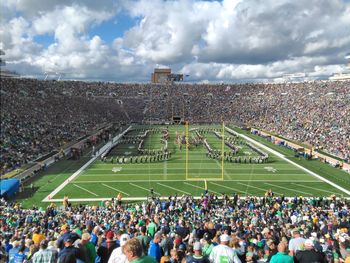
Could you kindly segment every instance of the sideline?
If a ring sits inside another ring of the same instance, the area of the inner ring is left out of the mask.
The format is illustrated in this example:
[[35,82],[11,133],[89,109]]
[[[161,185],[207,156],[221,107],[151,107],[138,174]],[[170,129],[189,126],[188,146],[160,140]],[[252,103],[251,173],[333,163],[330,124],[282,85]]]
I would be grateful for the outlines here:
[[129,126],[127,129],[120,134],[115,137],[101,148],[98,152],[98,154],[91,159],[80,168],[67,179],[59,186],[52,192],[41,201],[44,202],[50,202],[57,199],[52,199],[53,195],[54,196],[60,191],[67,185],[71,182],[80,174],[92,163],[101,155],[111,146],[113,142],[120,139],[124,134],[130,130],[132,126]]
[[248,141],[253,143],[263,149],[266,150],[289,163],[295,166],[313,176],[323,181],[336,188],[344,193],[348,194],[348,199],[350,196],[350,191],[349,191],[342,187],[317,174],[302,166],[292,161],[287,158],[282,154],[270,148],[259,142],[258,142],[251,138],[245,135],[239,133],[227,127],[225,129],[243,138]]

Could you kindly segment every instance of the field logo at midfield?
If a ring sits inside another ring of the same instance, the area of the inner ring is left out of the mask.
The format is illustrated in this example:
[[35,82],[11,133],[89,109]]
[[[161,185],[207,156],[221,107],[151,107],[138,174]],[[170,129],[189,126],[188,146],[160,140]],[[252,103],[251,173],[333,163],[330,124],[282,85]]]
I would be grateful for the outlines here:
[[278,170],[272,167],[265,167],[263,168],[267,170],[267,171],[275,173],[275,172]]
[[129,152],[124,152],[125,155],[130,155],[132,153],[128,151]]
[[135,147],[136,146],[132,145],[128,147],[130,149],[134,149]]
[[117,173],[115,172],[120,172],[122,169],[122,167],[113,167],[112,172]]

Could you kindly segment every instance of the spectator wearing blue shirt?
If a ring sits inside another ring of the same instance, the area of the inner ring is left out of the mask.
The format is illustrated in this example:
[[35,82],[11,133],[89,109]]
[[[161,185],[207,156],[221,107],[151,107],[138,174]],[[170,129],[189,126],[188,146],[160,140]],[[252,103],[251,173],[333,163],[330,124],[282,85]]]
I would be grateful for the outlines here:
[[20,263],[24,262],[24,261],[26,258],[26,256],[24,252],[25,252],[25,247],[23,244],[19,249],[19,250],[14,256],[12,260],[10,260],[10,263]]
[[162,256],[162,254],[161,249],[159,244],[161,241],[162,236],[160,232],[157,232],[154,236],[153,240],[150,242],[150,246],[148,252],[148,256],[150,256],[156,259],[157,263],[158,261],[159,263]]

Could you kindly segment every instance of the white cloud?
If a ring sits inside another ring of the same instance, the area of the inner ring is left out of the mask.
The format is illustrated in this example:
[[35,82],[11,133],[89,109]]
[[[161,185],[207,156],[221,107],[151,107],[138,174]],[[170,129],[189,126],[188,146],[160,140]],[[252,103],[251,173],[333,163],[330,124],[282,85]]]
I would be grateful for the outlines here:
[[[287,73],[305,72],[314,77],[324,76],[334,70],[343,70],[344,56],[349,51],[350,41],[349,29],[350,25],[350,3],[344,0],[302,0],[298,1],[284,0],[243,0],[204,1],[190,0],[165,1],[161,0],[124,0],[120,1],[108,0],[97,1],[93,0],[55,0],[51,1],[41,0],[5,0],[0,2],[2,10],[6,10],[6,14],[0,18],[0,48],[5,49],[7,62],[11,68],[17,66],[25,72],[38,73],[48,70],[53,71],[70,72],[71,76],[87,78],[130,80],[141,80],[148,81],[153,68],[158,64],[169,66],[178,71],[191,75],[190,79],[200,81],[204,79],[213,80],[239,81],[253,79],[277,79]],[[104,33],[90,34],[92,28],[108,20],[118,20],[116,27],[123,24],[116,16],[120,14],[129,15],[138,22],[109,44],[104,38]],[[53,42],[46,47],[35,42],[35,36],[46,35],[53,36]]]

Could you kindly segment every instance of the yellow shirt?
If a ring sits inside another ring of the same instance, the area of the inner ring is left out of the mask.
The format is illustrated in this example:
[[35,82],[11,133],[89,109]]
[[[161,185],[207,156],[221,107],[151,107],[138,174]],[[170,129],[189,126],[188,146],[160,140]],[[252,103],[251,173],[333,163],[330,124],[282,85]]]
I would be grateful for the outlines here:
[[42,234],[35,234],[34,232],[32,239],[34,243],[34,244],[39,245],[41,241],[45,239],[46,237]]

